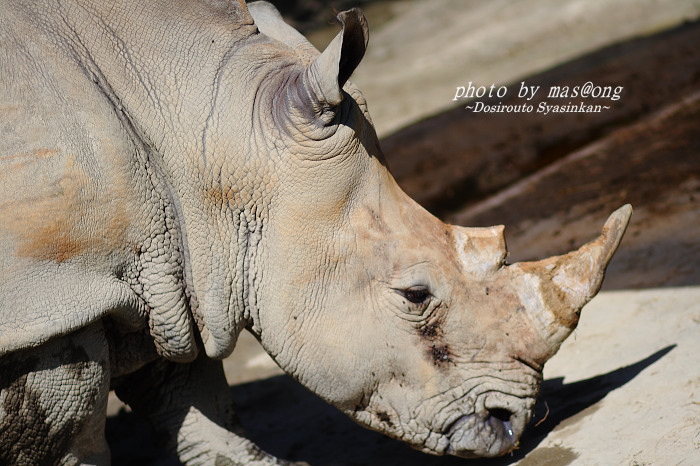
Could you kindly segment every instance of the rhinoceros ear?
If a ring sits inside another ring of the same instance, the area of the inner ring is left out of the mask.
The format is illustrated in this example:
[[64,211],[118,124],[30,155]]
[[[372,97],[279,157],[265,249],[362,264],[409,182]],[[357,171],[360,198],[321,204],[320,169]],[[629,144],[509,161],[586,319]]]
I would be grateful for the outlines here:
[[291,26],[285,22],[283,18],[275,6],[265,1],[256,1],[247,5],[249,11],[255,22],[260,32],[270,37],[290,46],[299,55],[310,63],[320,53],[304,36]]
[[310,88],[311,93],[317,104],[335,106],[341,103],[343,97],[342,88],[361,61],[367,47],[369,34],[366,20],[360,9],[354,8],[348,11],[341,12],[337,17],[342,26],[342,30],[327,47],[314,61],[307,70],[307,84]]

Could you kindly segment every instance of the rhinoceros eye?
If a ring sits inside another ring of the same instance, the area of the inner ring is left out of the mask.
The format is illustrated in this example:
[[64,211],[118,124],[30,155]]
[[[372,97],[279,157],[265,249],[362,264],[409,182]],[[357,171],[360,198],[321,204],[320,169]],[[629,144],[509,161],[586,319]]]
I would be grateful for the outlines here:
[[407,289],[399,290],[397,291],[405,298],[412,303],[417,304],[421,304],[425,302],[431,295],[427,288],[423,286],[416,286]]

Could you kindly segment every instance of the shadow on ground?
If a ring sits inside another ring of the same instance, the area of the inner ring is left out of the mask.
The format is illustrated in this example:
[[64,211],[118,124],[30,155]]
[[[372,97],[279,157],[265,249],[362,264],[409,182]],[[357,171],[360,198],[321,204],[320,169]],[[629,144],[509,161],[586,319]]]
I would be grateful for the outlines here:
[[[249,438],[265,450],[279,457],[297,461],[305,461],[315,465],[407,465],[436,466],[465,464],[465,460],[451,457],[434,457],[411,449],[404,444],[359,426],[336,409],[324,402],[287,376],[277,376],[271,378],[231,387],[235,400],[240,407],[238,414]],[[574,453],[562,448],[537,448],[547,434],[561,425],[570,425],[579,421],[596,409],[595,405],[609,393],[633,380],[640,372],[657,362],[675,347],[669,346],[635,363],[589,379],[566,384],[561,377],[543,381],[541,398],[536,407],[532,422],[522,439],[520,448],[507,457],[478,462],[491,466],[507,465],[525,458],[538,461],[558,459],[566,462]],[[157,443],[148,424],[131,413],[121,412],[118,416],[108,419],[107,430],[108,440],[112,446],[114,464],[153,464],[162,466],[179,464],[175,458],[153,445]]]
[[[623,386],[632,380],[645,369],[654,364],[676,347],[672,344],[635,363],[595,377],[570,383],[564,383],[564,379],[560,377],[544,380],[541,390],[540,397],[534,411],[533,419],[521,440],[521,448],[513,454],[516,460],[522,459],[532,452],[538,451],[537,447],[549,433],[559,427],[569,426],[578,422],[599,408],[595,405],[611,392]],[[534,460],[531,454],[527,459]],[[508,464],[498,462],[492,464]]]

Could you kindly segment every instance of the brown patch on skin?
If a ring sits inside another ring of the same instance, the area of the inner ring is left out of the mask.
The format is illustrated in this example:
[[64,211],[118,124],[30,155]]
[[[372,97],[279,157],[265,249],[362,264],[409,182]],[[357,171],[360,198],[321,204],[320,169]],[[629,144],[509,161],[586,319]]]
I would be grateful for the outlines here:
[[60,150],[56,149],[40,148],[33,151],[25,153],[19,153],[4,157],[2,157],[2,160],[10,160],[32,158],[47,158],[58,154]]
[[11,114],[15,114],[19,112],[21,108],[19,105],[0,105],[0,113],[7,115]]
[[[124,200],[129,194],[121,192],[126,188],[120,183],[111,183],[111,190],[97,190],[99,184],[87,175],[76,162],[74,156],[68,155],[60,166],[61,161],[45,167],[41,165],[32,167],[35,174],[45,171],[45,175],[23,175],[36,182],[29,191],[16,193],[15,198],[0,204],[0,216],[4,221],[0,229],[8,231],[18,238],[16,252],[18,256],[62,263],[87,251],[109,252],[126,243],[126,233],[130,220]],[[58,155],[58,150],[42,149],[23,156],[23,164]],[[62,171],[54,175],[57,168]]]
[[235,188],[228,186],[223,187],[221,186],[215,186],[205,191],[205,200],[207,204],[219,208],[229,205],[237,196],[238,192]]
[[31,257],[51,260],[58,263],[62,263],[79,254],[86,249],[84,243],[79,241],[75,238],[71,237],[69,223],[60,220],[49,224],[34,231],[31,237],[18,248],[18,255],[22,257]]
[[40,148],[29,152],[22,152],[0,157],[0,160],[3,164],[2,170],[6,173],[14,171],[20,171],[34,163],[41,160],[46,159],[59,155],[60,151],[56,149]]
[[76,219],[66,216],[62,218],[57,216],[35,229],[26,239],[17,250],[19,257],[29,257],[62,263],[89,250],[101,250],[108,251],[123,244],[128,221],[123,205],[119,205],[115,214],[101,231],[97,232],[78,231]]

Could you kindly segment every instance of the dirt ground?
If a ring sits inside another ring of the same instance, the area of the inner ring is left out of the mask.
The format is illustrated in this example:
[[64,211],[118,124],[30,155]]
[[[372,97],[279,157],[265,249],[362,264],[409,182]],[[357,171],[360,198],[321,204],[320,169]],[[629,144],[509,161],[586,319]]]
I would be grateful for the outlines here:
[[[584,309],[579,327],[545,368],[544,388],[533,421],[516,452],[502,459],[470,461],[486,465],[700,464],[700,120],[700,4],[693,1],[639,1],[543,0],[476,2],[441,0],[430,2],[407,1],[365,2],[371,29],[370,49],[353,79],[364,90],[391,169],[403,188],[432,212],[451,223],[469,226],[505,224],[511,262],[540,258],[570,250],[594,237],[609,213],[624,203],[632,203],[635,211],[623,243],[609,267],[603,292]],[[247,333],[225,365],[244,429],[262,448],[283,458],[323,465],[467,465],[469,461],[425,455],[360,427],[283,375]],[[480,99],[489,104],[519,105],[524,99],[516,95],[521,82],[543,89],[530,104],[555,103],[544,91],[554,86],[579,86],[585,83],[624,88],[618,100],[587,98],[585,103],[610,107],[597,113],[478,113],[464,107],[475,102],[452,101],[457,87],[469,84],[508,86],[505,98]],[[115,464],[179,464],[157,448],[147,425],[113,401],[107,430]],[[314,30],[304,15],[296,19],[320,46],[329,38],[328,28]]]

